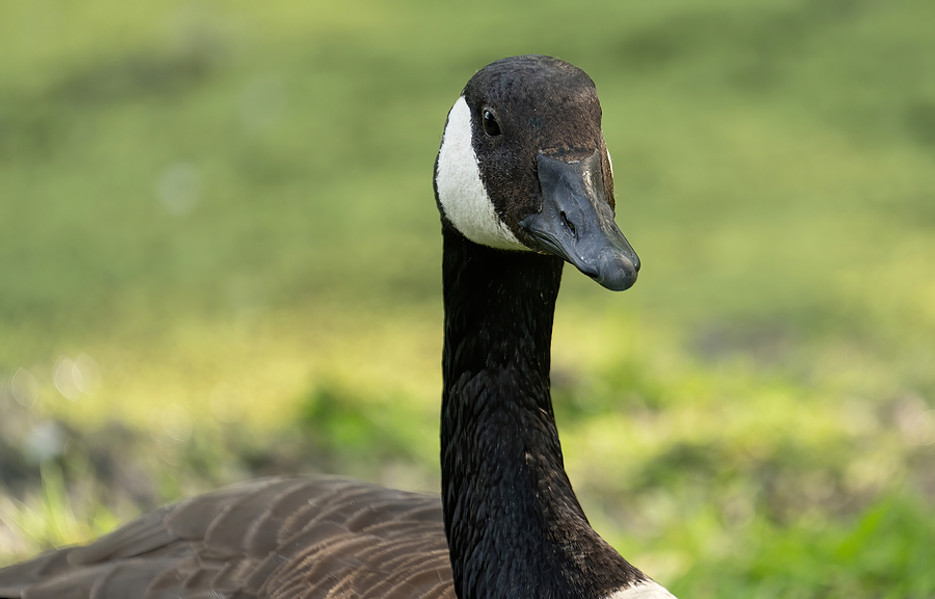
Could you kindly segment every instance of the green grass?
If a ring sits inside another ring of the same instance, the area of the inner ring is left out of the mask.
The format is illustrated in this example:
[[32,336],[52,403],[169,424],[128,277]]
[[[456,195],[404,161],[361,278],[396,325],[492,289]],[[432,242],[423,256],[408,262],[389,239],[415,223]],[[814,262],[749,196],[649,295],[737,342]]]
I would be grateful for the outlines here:
[[870,3],[853,0],[575,3],[342,3],[141,1],[130,7],[107,0],[66,4],[37,0],[0,6],[0,564],[57,544],[86,540],[154,505],[248,476],[278,472],[339,471],[405,488],[435,489],[441,332],[439,227],[431,193],[431,167],[447,109],[472,71],[503,55],[531,52],[554,54],[585,68],[597,82],[617,178],[619,222],[645,263],[637,287],[611,295],[569,270],[557,315],[554,349],[555,400],[569,472],[596,527],[635,562],[682,597],[926,598],[935,596],[929,549],[935,541],[930,509],[935,495],[935,151],[934,4],[920,0]]

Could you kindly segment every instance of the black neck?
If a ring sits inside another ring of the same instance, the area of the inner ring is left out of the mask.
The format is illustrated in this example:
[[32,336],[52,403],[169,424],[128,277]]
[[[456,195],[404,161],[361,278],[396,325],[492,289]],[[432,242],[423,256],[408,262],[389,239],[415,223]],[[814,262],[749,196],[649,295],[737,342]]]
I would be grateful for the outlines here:
[[456,590],[460,599],[540,597],[604,598],[628,582],[644,578],[591,529],[566,475],[551,403],[549,380],[552,323],[563,263],[560,259],[527,252],[500,251],[475,244],[445,227],[443,264],[445,321],[441,447],[444,515]]

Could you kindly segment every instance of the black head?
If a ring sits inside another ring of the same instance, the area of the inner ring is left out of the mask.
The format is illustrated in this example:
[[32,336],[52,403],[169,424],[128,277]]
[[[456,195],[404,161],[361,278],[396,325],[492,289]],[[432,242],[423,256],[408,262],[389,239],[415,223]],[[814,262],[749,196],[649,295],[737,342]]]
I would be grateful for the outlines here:
[[640,260],[614,222],[615,205],[611,165],[601,130],[601,109],[594,83],[586,73],[569,63],[547,56],[521,56],[502,59],[482,68],[470,79],[449,114],[435,169],[436,196],[444,225],[476,243],[505,250],[528,250],[560,256],[609,289],[623,290],[635,283]]

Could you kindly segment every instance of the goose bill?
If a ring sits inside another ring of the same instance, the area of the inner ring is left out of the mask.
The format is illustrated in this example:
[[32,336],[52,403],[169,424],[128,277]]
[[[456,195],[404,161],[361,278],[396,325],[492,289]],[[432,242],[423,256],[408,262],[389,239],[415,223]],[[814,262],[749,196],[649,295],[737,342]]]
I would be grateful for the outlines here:
[[533,248],[559,256],[608,289],[621,291],[630,287],[635,283],[640,265],[639,258],[614,221],[614,212],[605,199],[600,153],[596,151],[583,160],[566,161],[541,154],[537,156],[538,176],[542,192],[542,206],[540,211],[523,219],[519,224],[533,238]]

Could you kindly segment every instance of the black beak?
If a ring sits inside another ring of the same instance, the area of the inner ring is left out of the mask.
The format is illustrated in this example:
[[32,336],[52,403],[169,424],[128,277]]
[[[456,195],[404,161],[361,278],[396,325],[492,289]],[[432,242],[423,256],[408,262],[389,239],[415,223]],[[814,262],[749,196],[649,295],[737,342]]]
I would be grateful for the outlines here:
[[539,213],[528,216],[518,224],[534,238],[538,249],[561,257],[608,289],[619,291],[629,288],[635,283],[640,266],[638,257],[614,221],[614,212],[605,200],[600,154],[596,150],[592,155],[579,161],[567,162],[540,154],[537,156],[538,176],[542,192],[542,208]]

